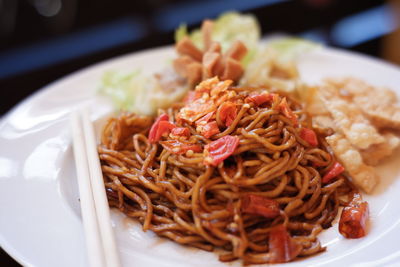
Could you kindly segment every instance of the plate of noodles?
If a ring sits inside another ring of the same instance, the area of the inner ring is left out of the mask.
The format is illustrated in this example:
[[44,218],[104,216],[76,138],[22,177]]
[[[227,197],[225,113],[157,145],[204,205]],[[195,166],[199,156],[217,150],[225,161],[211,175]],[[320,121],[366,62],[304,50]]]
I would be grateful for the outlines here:
[[400,234],[400,182],[399,151],[400,109],[396,99],[400,92],[400,71],[398,67],[366,56],[319,46],[306,41],[290,38],[261,42],[257,23],[251,15],[228,13],[213,21],[205,20],[200,29],[189,33],[183,25],[176,31],[176,46],[149,50],[112,59],[81,70],[49,85],[24,101],[3,117],[0,126],[0,200],[0,245],[24,266],[87,266],[69,121],[69,113],[77,107],[88,106],[96,129],[99,155],[117,243],[123,266],[233,266],[279,263],[298,266],[323,265],[379,266],[394,264],[400,261],[397,238]]

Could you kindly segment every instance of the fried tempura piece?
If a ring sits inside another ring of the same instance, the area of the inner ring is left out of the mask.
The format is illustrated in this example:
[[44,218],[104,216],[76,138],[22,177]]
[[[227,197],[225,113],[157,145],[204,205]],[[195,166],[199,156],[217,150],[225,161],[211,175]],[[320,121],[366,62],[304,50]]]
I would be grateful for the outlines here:
[[313,123],[313,127],[316,128],[323,130],[321,131],[326,131],[330,129],[333,130],[337,129],[336,128],[336,125],[335,125],[333,120],[331,116],[329,115],[316,115],[315,117],[314,115],[312,119]]
[[363,161],[360,152],[356,150],[346,138],[345,136],[339,133],[337,133],[325,138],[336,156],[344,166],[346,170],[352,178],[353,182],[363,190],[368,193],[372,193],[371,192],[378,182],[378,176],[375,171],[373,167],[366,165]]
[[330,85],[326,85],[318,89],[322,100],[332,116],[337,127],[345,135],[352,145],[360,149],[366,149],[375,144],[379,144],[385,142],[385,140],[383,136],[379,134],[373,125],[364,116],[360,109],[354,104],[341,98],[335,87]]
[[370,146],[368,149],[362,150],[360,151],[363,159],[366,164],[375,166],[376,165],[383,159],[386,157],[390,156],[397,147],[399,147],[400,143],[400,138],[391,133],[384,133],[383,135],[386,141],[383,143]]
[[311,116],[312,114],[312,119],[313,127],[321,130],[326,131],[330,129],[335,129],[336,127],[332,118],[328,110],[325,106],[318,91],[318,87],[303,86],[297,88],[298,94],[302,102],[305,104],[304,108]]
[[372,122],[377,128],[388,128],[400,130],[400,106],[397,105],[397,98],[395,93],[389,89],[370,86],[365,82],[355,78],[346,78],[344,79],[328,79],[327,82],[336,87],[341,92],[350,96],[353,101]]

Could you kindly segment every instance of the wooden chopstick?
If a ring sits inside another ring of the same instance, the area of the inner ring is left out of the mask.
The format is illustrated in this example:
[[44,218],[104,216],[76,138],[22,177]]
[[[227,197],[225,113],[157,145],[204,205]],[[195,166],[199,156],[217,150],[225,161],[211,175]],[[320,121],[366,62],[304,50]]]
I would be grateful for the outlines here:
[[92,123],[91,122],[87,110],[83,110],[82,115],[82,121],[84,132],[89,169],[91,181],[93,197],[95,204],[99,227],[101,235],[106,263],[108,267],[117,267],[121,266],[118,254],[114,235],[111,224],[109,208],[101,168],[97,150],[96,139]]
[[86,242],[86,246],[88,253],[89,266],[98,266],[105,267],[105,261],[103,253],[103,248],[98,225],[94,202],[92,195],[91,183],[89,177],[89,172],[86,152],[86,148],[84,142],[84,136],[80,117],[77,111],[74,111],[71,116],[71,125],[73,140],[73,149],[77,173],[82,217]]
[[[78,150],[85,150],[86,161],[83,161],[89,174],[90,190],[91,188],[90,195],[94,204],[94,211],[89,211],[90,215],[92,213],[96,214],[96,219],[101,247],[102,247],[102,256],[105,258],[102,266],[113,267],[117,267],[121,266],[118,254],[114,235],[111,224],[109,208],[106,195],[101,168],[98,156],[95,136],[93,126],[90,120],[87,110],[83,110],[76,115],[81,119],[80,129],[82,130],[83,134],[81,138],[82,143],[78,142],[82,149]],[[82,208],[82,213],[86,212]],[[91,254],[91,249],[87,251]],[[93,255],[88,255],[90,259]],[[75,141],[74,143],[74,151],[75,149]],[[91,265],[94,266],[101,266],[99,265]],[[88,244],[92,242],[92,239]]]

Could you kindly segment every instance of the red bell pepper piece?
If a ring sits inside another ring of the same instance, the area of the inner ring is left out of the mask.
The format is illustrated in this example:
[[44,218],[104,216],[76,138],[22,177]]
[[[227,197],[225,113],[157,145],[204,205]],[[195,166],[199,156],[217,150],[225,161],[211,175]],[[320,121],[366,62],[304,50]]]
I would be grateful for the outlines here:
[[339,222],[339,231],[344,237],[349,238],[360,238],[366,236],[366,230],[367,224],[369,217],[369,209],[367,201],[362,201],[361,196],[357,193],[353,198],[353,199],[348,206],[344,207]]
[[316,134],[313,130],[306,128],[301,128],[300,133],[300,137],[312,146],[314,146],[314,147],[318,145],[318,140]]
[[176,127],[171,130],[171,134],[175,136],[182,136],[189,137],[190,135],[190,130],[186,127]]
[[185,104],[189,104],[196,100],[198,98],[195,91],[189,91],[185,97],[184,97],[183,101]]
[[161,114],[156,120],[152,126],[150,130],[148,138],[150,143],[154,143],[160,140],[161,136],[165,133],[167,133],[171,131],[175,126],[174,124],[168,121],[169,118],[167,114]]
[[272,229],[269,235],[269,252],[271,256],[270,263],[281,263],[288,262],[295,258],[302,250],[302,246],[292,239],[285,227],[282,225],[278,225]]
[[243,196],[242,199],[242,204],[241,208],[244,213],[254,214],[266,217],[267,218],[273,218],[277,217],[280,213],[279,203],[274,200],[261,196],[250,194]]
[[220,138],[210,143],[205,146],[205,155],[204,164],[216,166],[231,155],[233,154],[237,147],[239,143],[239,137],[235,136],[226,135],[226,136]]
[[196,126],[203,125],[203,126],[208,123],[214,114],[215,112],[213,111],[211,112],[210,112],[205,115],[199,119],[195,122]]
[[329,170],[323,177],[321,182],[325,184],[328,183],[334,178],[339,175],[345,170],[343,166],[338,162],[335,162],[331,168]]
[[256,106],[259,106],[265,103],[270,102],[273,100],[273,94],[269,94],[269,93],[264,92],[262,93],[253,93],[248,96],[246,100],[246,102],[254,102]]
[[236,117],[237,115],[237,111],[236,106],[234,103],[230,102],[224,102],[221,106],[220,108],[219,115],[222,121],[223,122],[224,122],[226,126],[230,126]]
[[214,135],[220,133],[220,131],[218,127],[218,125],[216,121],[212,121],[203,126],[202,127],[201,133],[205,138],[209,138]]

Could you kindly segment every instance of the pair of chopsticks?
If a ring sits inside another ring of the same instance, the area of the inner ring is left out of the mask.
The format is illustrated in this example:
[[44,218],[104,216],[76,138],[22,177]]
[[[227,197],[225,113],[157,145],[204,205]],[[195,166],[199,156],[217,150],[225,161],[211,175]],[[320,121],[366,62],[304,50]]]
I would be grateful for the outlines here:
[[89,118],[88,113],[86,109],[74,111],[71,115],[71,121],[73,141],[73,147],[78,179],[81,208],[89,263],[93,267],[118,267],[121,265],[117,251],[115,239],[110,220],[110,214],[105,190],[102,173],[97,151],[96,142],[93,126]]

